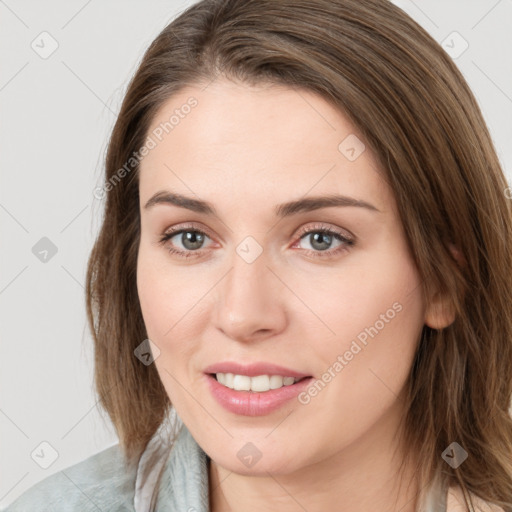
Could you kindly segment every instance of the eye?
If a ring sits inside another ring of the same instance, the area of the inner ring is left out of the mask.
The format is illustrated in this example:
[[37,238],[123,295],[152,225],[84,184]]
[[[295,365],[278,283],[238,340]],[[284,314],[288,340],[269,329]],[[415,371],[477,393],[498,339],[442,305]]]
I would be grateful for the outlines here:
[[[204,243],[205,238],[211,238],[203,231],[198,229],[193,226],[180,226],[172,228],[161,236],[158,243],[164,246],[175,237],[176,241],[172,243],[172,245],[167,248],[170,253],[186,258],[200,256],[202,251],[199,251]],[[177,242],[182,244],[182,248],[176,248],[175,245]]]
[[[300,239],[291,247],[297,247],[303,240],[307,241],[312,249],[305,249],[307,254],[314,257],[328,258],[336,256],[341,253],[348,251],[355,243],[354,239],[345,234],[341,231],[335,228],[321,224],[316,225],[304,228],[299,232]],[[339,242],[335,250],[330,248],[335,241]]]

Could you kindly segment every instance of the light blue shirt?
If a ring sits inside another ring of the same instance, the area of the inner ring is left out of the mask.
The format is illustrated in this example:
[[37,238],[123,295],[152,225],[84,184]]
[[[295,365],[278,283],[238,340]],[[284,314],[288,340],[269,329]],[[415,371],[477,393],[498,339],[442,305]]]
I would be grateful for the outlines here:
[[[139,495],[138,508],[135,508],[135,501],[137,477],[141,467],[128,473],[124,466],[120,445],[117,444],[48,477],[30,488],[5,509],[5,512],[68,512],[72,511],[89,512],[144,512],[149,509],[148,501]],[[209,512],[208,462],[207,456],[184,425],[180,430],[166,463],[158,491],[157,512]],[[144,495],[153,490],[149,481],[149,488],[138,494]]]

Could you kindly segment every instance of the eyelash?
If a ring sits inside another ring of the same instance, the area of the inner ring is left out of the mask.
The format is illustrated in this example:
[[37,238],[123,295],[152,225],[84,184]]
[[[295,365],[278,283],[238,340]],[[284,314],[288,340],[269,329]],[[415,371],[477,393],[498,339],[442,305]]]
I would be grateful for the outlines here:
[[[333,250],[318,251],[312,250],[303,250],[310,256],[328,259],[346,251],[355,244],[354,240],[348,238],[338,231],[328,226],[317,224],[312,228],[300,230],[298,241],[313,233],[320,233],[330,235],[342,243],[339,247]],[[191,232],[200,234],[212,238],[204,231],[196,228],[192,225],[187,226],[178,226],[163,234],[158,241],[159,245],[165,246],[166,242],[177,235],[186,232]],[[183,258],[200,257],[202,253],[201,249],[193,251],[192,250],[184,251],[171,247],[166,248],[170,253]]]

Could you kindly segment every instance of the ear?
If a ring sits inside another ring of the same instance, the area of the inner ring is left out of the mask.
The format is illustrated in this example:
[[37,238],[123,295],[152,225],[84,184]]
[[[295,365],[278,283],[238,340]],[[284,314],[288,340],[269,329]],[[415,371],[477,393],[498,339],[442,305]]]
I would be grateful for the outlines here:
[[[431,299],[425,314],[424,323],[433,329],[442,329],[452,324],[455,319],[455,309],[452,301],[450,297],[437,292]],[[450,251],[460,266],[464,266],[465,262],[464,257],[458,248],[452,244],[449,244]]]
[[455,319],[455,312],[450,298],[445,296],[441,296],[438,291],[430,301],[430,303],[425,314],[424,323],[433,329],[442,329],[452,324]]

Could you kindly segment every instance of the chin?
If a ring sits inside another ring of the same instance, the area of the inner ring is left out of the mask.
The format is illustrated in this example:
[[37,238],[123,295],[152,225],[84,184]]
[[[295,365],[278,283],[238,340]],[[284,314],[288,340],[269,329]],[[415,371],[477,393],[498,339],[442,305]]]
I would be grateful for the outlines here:
[[265,457],[264,451],[259,459],[254,462],[248,461],[243,463],[243,453],[238,459],[238,455],[234,458],[227,458],[223,457],[215,460],[215,463],[225,469],[240,475],[249,476],[260,476],[267,477],[269,474],[274,475],[287,474],[299,469],[297,465],[296,461],[285,460],[274,453],[272,457]]

